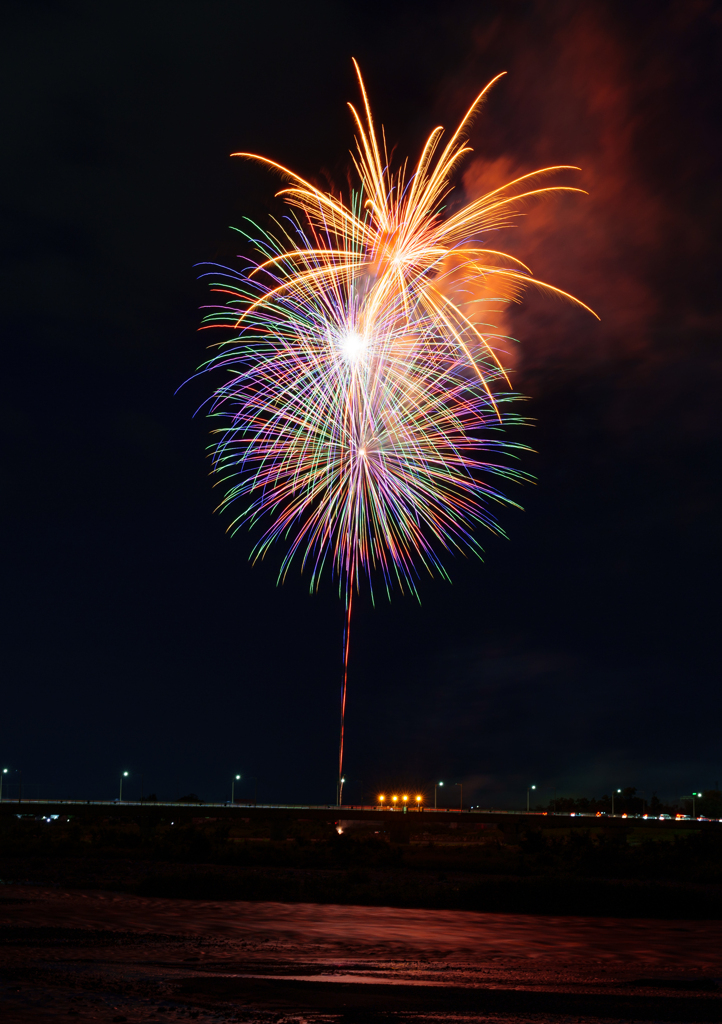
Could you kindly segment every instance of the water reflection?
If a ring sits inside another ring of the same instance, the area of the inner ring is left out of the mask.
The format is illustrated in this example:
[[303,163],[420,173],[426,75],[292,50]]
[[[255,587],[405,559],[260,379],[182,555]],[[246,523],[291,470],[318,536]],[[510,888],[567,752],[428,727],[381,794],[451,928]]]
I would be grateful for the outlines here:
[[452,911],[300,904],[163,900],[106,893],[18,888],[13,896],[5,886],[0,911],[0,926],[11,938],[3,942],[11,962],[13,941],[23,946],[23,963],[30,957],[57,971],[96,972],[95,976],[170,986],[184,1005],[201,1002],[302,1012],[306,1021],[326,1019],[342,1008],[403,1015],[403,1020],[468,1021],[520,1020],[667,1019],[703,1019],[722,1019],[722,923],[507,915]]

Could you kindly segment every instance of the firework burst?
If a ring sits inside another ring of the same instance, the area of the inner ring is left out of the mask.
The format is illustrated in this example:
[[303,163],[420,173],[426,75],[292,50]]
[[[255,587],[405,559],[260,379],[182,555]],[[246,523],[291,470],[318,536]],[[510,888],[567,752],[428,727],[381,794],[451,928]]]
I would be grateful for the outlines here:
[[263,163],[286,179],[279,194],[288,210],[268,232],[249,222],[242,234],[256,254],[239,269],[213,268],[211,286],[222,302],[207,309],[203,327],[222,329],[225,335],[202,368],[226,374],[213,393],[208,413],[214,422],[211,468],[224,492],[219,508],[232,510],[231,532],[246,524],[260,530],[253,557],[262,557],[276,541],[284,544],[280,579],[297,560],[315,590],[325,569],[335,575],[347,608],[339,775],[342,779],[343,735],[351,598],[363,580],[415,593],[420,569],[445,574],[444,555],[454,550],[479,550],[478,526],[501,532],[492,510],[511,501],[499,490],[499,480],[522,481],[526,474],[497,459],[502,449],[511,458],[521,446],[504,439],[502,427],[521,421],[509,405],[515,397],[497,352],[499,331],[478,319],[480,286],[484,294],[484,319],[490,319],[531,285],[578,303],[572,296],[536,279],[522,262],[484,244],[490,234],[511,225],[532,199],[552,193],[581,190],[543,183],[545,176],[568,167],[549,167],[524,176],[452,212],[447,209],[452,177],[469,148],[466,143],[469,124],[499,75],[481,92],[444,148],[440,126],[431,133],[413,170],[392,170],[383,140],[380,144],[358,66],[363,113],[349,105],[355,122],[357,187],[347,199],[321,190],[273,160],[247,153],[232,154]]

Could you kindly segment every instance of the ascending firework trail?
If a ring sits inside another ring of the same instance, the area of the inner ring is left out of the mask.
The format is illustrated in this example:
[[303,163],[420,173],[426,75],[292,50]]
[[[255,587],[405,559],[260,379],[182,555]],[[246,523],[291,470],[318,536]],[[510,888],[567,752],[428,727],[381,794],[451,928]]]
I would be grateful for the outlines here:
[[515,396],[496,350],[502,335],[487,320],[531,285],[578,303],[565,292],[532,278],[530,269],[513,257],[483,246],[482,238],[513,223],[531,198],[554,192],[582,190],[542,184],[543,176],[568,168],[550,167],[525,175],[447,215],[445,205],[453,172],[469,149],[465,142],[470,122],[497,77],[480,93],[443,149],[441,127],[434,128],[412,173],[390,168],[385,144],[377,136],[360,72],[356,66],[363,104],[362,115],[350,105],[357,133],[354,163],[359,183],[347,198],[322,191],[271,159],[247,153],[232,154],[264,163],[287,182],[278,194],[288,209],[268,232],[249,221],[241,232],[255,254],[238,269],[215,267],[208,276],[221,304],[208,307],[202,326],[225,331],[201,369],[225,374],[210,400],[209,416],[216,421],[211,448],[213,471],[225,490],[220,509],[233,508],[232,533],[244,522],[261,530],[252,557],[261,558],[276,539],[286,546],[278,578],[283,580],[294,558],[310,571],[310,587],[314,591],[326,566],[336,578],[346,609],[337,801],[342,801],[344,729],[352,598],[363,582],[414,592],[421,568],[446,576],[441,556],[455,549],[481,550],[475,533],[480,525],[502,534],[490,509],[495,504],[514,504],[497,489],[496,478],[521,482],[527,475],[494,459],[502,449],[509,455],[524,446],[501,439],[501,427],[523,421],[507,408]]

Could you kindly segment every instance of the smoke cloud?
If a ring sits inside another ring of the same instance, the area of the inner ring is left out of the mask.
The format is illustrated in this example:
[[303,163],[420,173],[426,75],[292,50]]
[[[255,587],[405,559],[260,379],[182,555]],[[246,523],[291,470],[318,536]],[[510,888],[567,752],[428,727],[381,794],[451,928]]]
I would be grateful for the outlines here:
[[685,332],[719,330],[722,320],[715,304],[703,299],[705,281],[698,268],[709,242],[695,181],[704,189],[712,156],[702,135],[708,110],[687,95],[692,87],[687,67],[696,37],[720,36],[720,11],[707,3],[639,5],[625,15],[620,5],[606,3],[538,5],[517,21],[505,14],[478,31],[469,65],[450,83],[442,103],[449,109],[460,110],[479,83],[505,67],[510,73],[501,80],[471,134],[475,153],[462,178],[466,198],[475,198],[520,175],[550,164],[573,164],[582,170],[558,175],[558,182],[584,189],[589,195],[567,194],[531,205],[525,216],[488,243],[525,261],[535,276],[577,296],[601,316],[601,324],[581,310],[529,289],[521,305],[511,304],[500,325],[522,344],[510,346],[507,360],[516,370],[514,384],[522,390],[553,387],[555,380],[623,361],[633,374],[640,365],[674,362]]

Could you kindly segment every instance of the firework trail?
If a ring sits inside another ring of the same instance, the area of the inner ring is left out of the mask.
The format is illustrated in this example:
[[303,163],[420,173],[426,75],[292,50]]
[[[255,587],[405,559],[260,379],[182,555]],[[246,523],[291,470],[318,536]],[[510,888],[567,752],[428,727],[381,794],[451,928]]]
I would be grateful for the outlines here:
[[261,529],[252,556],[259,559],[278,540],[285,548],[278,579],[284,578],[294,560],[309,571],[312,591],[327,568],[336,577],[345,606],[338,802],[341,798],[347,672],[353,595],[364,581],[415,593],[420,569],[446,576],[442,556],[455,550],[481,551],[475,532],[480,525],[499,533],[492,507],[515,503],[501,493],[495,481],[522,481],[526,474],[495,459],[523,446],[503,440],[502,427],[523,421],[508,405],[515,397],[495,348],[500,337],[494,326],[465,311],[483,288],[485,309],[492,318],[531,285],[578,303],[571,295],[532,278],[530,270],[515,258],[484,246],[483,237],[511,225],[531,199],[551,193],[582,190],[542,183],[545,176],[568,167],[549,167],[524,176],[450,213],[447,206],[452,175],[469,149],[465,142],[471,120],[499,75],[480,93],[443,149],[441,126],[432,131],[412,172],[391,169],[383,138],[380,144],[360,72],[355,64],[363,102],[362,114],[349,104],[355,122],[357,150],[352,158],[359,180],[348,199],[321,190],[276,162],[250,153],[232,154],[261,162],[285,178],[286,215],[268,232],[249,221],[242,234],[256,255],[239,270],[217,267],[208,276],[221,304],[208,307],[202,326],[227,331],[201,370],[225,373],[210,400],[209,416],[219,425],[212,431],[212,470],[224,492],[219,508],[232,510],[231,533],[244,524]]

